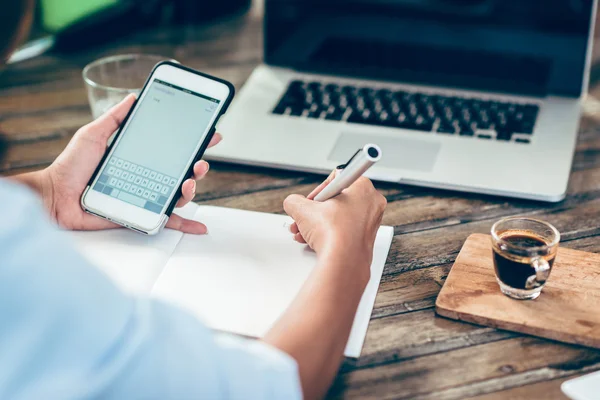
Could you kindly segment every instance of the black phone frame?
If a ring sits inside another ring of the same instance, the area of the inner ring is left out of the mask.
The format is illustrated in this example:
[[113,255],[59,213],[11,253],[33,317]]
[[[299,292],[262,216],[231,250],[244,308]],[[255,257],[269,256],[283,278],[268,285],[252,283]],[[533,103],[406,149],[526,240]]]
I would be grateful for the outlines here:
[[[119,128],[113,140],[106,150],[100,162],[88,182],[87,187],[90,188],[106,161],[109,153],[111,152],[129,119],[138,105],[139,98],[144,94],[156,70],[161,66],[168,65],[185,71],[223,84],[227,86],[229,90],[229,94],[209,130],[208,134],[201,145],[177,190],[177,192],[163,214],[170,217],[178,200],[182,197],[181,187],[186,180],[193,176],[193,168],[196,162],[201,160],[210,142],[216,131],[216,125],[221,117],[225,114],[235,95],[235,87],[229,82],[223,79],[212,76],[171,61],[162,61],[153,68],[146,81],[138,97],[135,101]],[[83,197],[89,191],[84,190]]]

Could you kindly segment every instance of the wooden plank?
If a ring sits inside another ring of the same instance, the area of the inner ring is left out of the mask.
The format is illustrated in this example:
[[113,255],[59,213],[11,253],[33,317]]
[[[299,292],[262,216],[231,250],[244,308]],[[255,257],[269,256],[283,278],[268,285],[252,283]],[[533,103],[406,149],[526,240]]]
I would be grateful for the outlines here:
[[560,247],[550,278],[545,285],[542,295],[534,301],[517,301],[509,298],[500,292],[494,273],[490,235],[473,234],[466,241],[436,301],[436,311],[440,315],[457,320],[519,332],[565,342],[600,348],[600,314],[593,311],[600,309],[600,255]]
[[506,388],[543,381],[561,376],[567,376],[577,374],[581,368],[600,365],[600,352],[576,346],[568,346],[530,337],[518,337],[477,346],[476,345],[456,350],[358,370],[339,375],[330,392],[331,397],[378,399],[460,399]]
[[[396,226],[396,234],[406,234],[415,232],[433,230],[438,228],[464,224],[476,221],[494,221],[506,216],[564,209],[600,196],[600,168],[591,170],[574,172],[571,184],[571,192],[575,195],[580,195],[558,204],[546,204],[524,201],[514,201],[510,202],[505,199],[461,194],[395,185],[375,183],[385,193],[389,202],[382,223]],[[307,194],[323,177],[291,172],[300,180],[298,182],[312,182],[304,185],[273,193],[262,193],[243,198],[232,198],[213,204],[269,212],[282,212],[281,203],[287,194],[296,193]],[[243,171],[245,167],[230,167]]]
[[13,146],[9,146],[7,154],[4,159],[0,164],[0,173],[4,173],[11,169],[18,168],[23,168],[49,165],[64,149],[70,139],[70,135],[66,135],[55,139],[38,142],[29,143],[25,143]]
[[[450,263],[454,261],[466,238],[473,233],[488,233],[492,224],[498,219],[496,215],[494,218],[471,222],[429,230],[416,232],[406,235],[401,235],[396,245],[391,248],[385,273],[391,273]],[[600,234],[600,200],[595,199],[590,201],[584,201],[572,206],[566,203],[548,212],[542,209],[534,212],[525,213],[525,215],[534,215],[555,225],[561,231],[564,241],[587,236]],[[508,215],[520,214],[515,212],[509,212]]]
[[42,56],[21,63],[8,66],[0,75],[0,87],[3,89],[0,92],[0,97],[7,97],[18,91],[31,92],[34,87],[44,87],[49,91],[62,87],[66,84],[71,85],[76,79],[81,86],[83,83],[81,72],[83,66],[77,64],[73,65],[72,61],[68,63],[51,56]]
[[33,166],[35,167],[18,168],[12,169],[5,173],[1,174],[0,173],[0,178],[4,177],[8,177],[16,175],[21,174],[37,171],[42,169],[46,166]]
[[[293,180],[284,185],[279,185],[268,189],[246,194],[206,201],[205,203],[218,206],[235,208],[254,211],[278,213],[283,213],[283,202],[288,195],[295,194],[307,195],[321,181],[326,177],[312,174],[305,174],[294,172],[279,172],[279,174],[287,174]],[[384,194],[397,193],[399,189],[389,188],[389,185],[382,185],[387,188],[381,190]],[[263,169],[266,174],[268,170]],[[200,198],[199,202],[204,202]]]
[[72,108],[34,114],[22,115],[13,115],[0,118],[0,131],[13,145],[21,143],[30,143],[42,139],[47,140],[61,138],[66,136],[70,136],[81,127],[90,122],[92,118],[88,107],[76,107]]
[[[230,204],[227,199],[247,199],[248,194],[259,192],[263,193],[282,188],[291,187],[296,187],[295,185],[304,179],[297,174],[283,171],[273,171],[256,168],[242,168],[225,164],[217,163],[210,163],[210,170],[208,175],[201,181],[197,185],[197,192],[194,202],[215,205],[225,205]],[[278,199],[274,199],[270,204],[276,204]]]
[[378,318],[371,321],[361,356],[358,360],[347,360],[344,366],[344,370],[368,367],[420,357],[426,355],[447,352],[451,350],[502,340],[516,336],[512,333],[443,318],[436,316],[432,308],[425,310]]
[[[382,318],[393,315],[422,310],[433,307],[438,294],[451,268],[451,264],[431,267],[393,274],[387,274],[383,276],[374,307],[372,318]],[[600,252],[600,241],[598,236],[591,236],[569,241],[564,244],[573,249],[588,251]]]
[[[566,369],[553,369],[551,366],[546,368],[542,368],[515,374],[507,377],[495,378],[462,386],[446,389],[441,391],[413,397],[414,400],[448,400],[463,399],[468,397],[481,395],[524,385],[532,385],[541,382],[558,379],[569,379],[580,375],[572,370]],[[595,364],[582,368],[581,372],[587,372],[599,369],[600,364]],[[533,399],[548,399],[548,393],[541,393]],[[562,396],[561,391],[550,393],[554,396]],[[507,398],[512,400],[512,396]]]
[[436,298],[443,284],[451,266],[450,264],[440,266],[427,268],[403,273],[396,275],[387,275],[383,277],[375,302],[372,318],[380,318],[397,314],[431,308],[434,306]]
[[508,399],[513,400],[529,400],[541,398],[545,400],[569,400],[567,396],[562,393],[560,389],[560,385],[567,380],[575,378],[584,374],[576,374],[576,375],[564,377],[523,386],[494,392],[469,398],[469,400],[504,400]]
[[[435,286],[440,287],[445,277],[446,266],[442,266],[406,272],[384,278],[375,305],[374,312],[361,357],[357,360],[347,359],[342,368],[343,373],[357,368],[364,369],[387,363],[393,363],[420,356],[450,351],[462,348],[489,343],[514,337],[514,333],[468,324],[446,325],[443,318],[436,317],[427,302],[433,303],[436,293]],[[571,242],[576,247],[586,247],[593,244],[598,246],[598,238],[588,237]],[[412,285],[416,287],[414,291],[407,289]],[[408,310],[405,305],[407,301],[410,305]],[[388,297],[385,292],[392,292]],[[416,310],[424,310],[421,312],[413,312]],[[381,307],[382,311],[377,310]]]
[[0,96],[0,115],[6,115],[10,113],[18,113],[23,114],[35,111],[54,109],[61,109],[78,106],[86,105],[88,100],[84,87],[83,85],[73,88],[69,88],[57,87],[56,90],[49,91],[22,93],[15,93],[5,96]]

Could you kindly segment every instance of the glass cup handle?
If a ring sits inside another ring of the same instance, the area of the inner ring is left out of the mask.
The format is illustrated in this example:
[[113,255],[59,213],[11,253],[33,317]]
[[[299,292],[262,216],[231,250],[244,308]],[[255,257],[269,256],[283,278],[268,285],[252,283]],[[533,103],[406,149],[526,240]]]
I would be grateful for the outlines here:
[[545,283],[549,276],[550,270],[550,266],[548,262],[543,258],[539,257],[535,258],[531,261],[531,265],[535,270],[536,274],[529,277],[526,282],[526,289],[533,289],[545,284]]

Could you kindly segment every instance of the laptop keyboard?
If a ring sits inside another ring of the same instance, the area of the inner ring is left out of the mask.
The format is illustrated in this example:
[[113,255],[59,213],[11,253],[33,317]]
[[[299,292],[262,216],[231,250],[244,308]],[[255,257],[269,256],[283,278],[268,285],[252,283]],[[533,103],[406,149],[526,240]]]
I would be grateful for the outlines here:
[[94,190],[108,195],[155,213],[160,213],[178,181],[174,178],[113,156],[98,179],[94,187]]
[[403,91],[396,91],[360,86],[340,85],[332,83],[327,84],[315,81],[307,81],[295,80],[290,83],[286,91],[272,112],[274,114],[345,122],[349,123],[398,128],[449,135],[472,137],[489,140],[510,141],[518,143],[529,143],[540,107],[535,104],[503,102],[473,98]]

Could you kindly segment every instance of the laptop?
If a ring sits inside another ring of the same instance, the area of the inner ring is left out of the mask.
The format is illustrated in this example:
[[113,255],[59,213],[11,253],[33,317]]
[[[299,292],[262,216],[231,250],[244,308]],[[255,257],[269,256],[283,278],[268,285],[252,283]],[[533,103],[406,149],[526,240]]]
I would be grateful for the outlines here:
[[227,139],[206,154],[215,160],[325,174],[348,159],[365,143],[376,143],[382,150],[382,160],[366,174],[373,180],[554,202],[565,198],[583,100],[587,90],[597,0],[266,0],[264,18],[264,63],[254,70],[218,127]]

